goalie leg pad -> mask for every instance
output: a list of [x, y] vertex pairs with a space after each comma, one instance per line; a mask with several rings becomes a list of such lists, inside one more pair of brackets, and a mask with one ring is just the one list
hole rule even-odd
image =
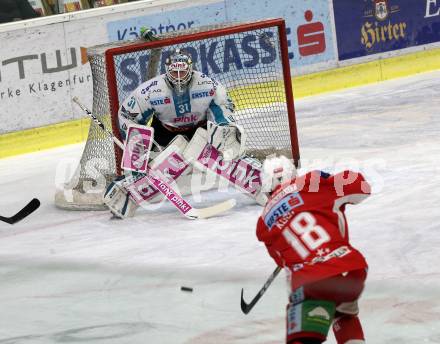
[[138, 206], [130, 196], [126, 189], [124, 184], [126, 183], [125, 176], [122, 176], [117, 178], [112, 182], [109, 185], [103, 197], [103, 201], [114, 215], [119, 218], [133, 217]]
[[[153, 170], [160, 172], [167, 180], [169, 182], [176, 181], [180, 176], [188, 173], [191, 169], [188, 163], [184, 159], [182, 153], [187, 145], [186, 139], [182, 136], [178, 134], [170, 143], [154, 160], [150, 162], [149, 167]], [[136, 203], [140, 205], [145, 202], [157, 201], [163, 198], [162, 194], [157, 189], [151, 185], [146, 177], [142, 177], [130, 184], [125, 186]]]
[[[183, 156], [186, 161], [192, 162], [198, 159], [207, 144], [208, 133], [206, 129], [200, 127], [196, 131], [188, 144], [183, 152]], [[201, 171], [203, 172], [205, 169], [202, 168]]]
[[153, 170], [158, 170], [164, 174], [172, 179], [176, 179], [174, 174], [179, 173], [179, 177], [182, 172], [188, 173], [187, 172], [185, 167], [189, 165], [183, 161], [183, 153], [188, 144], [187, 140], [181, 135], [176, 135], [173, 139], [165, 149], [151, 161], [150, 166]]
[[217, 149], [207, 142], [208, 134], [206, 130], [199, 128], [196, 132], [183, 153], [185, 160], [191, 161], [194, 167], [203, 172], [213, 173], [228, 181], [232, 185], [244, 192], [257, 201], [261, 205], [265, 205], [267, 201], [267, 195], [261, 191], [261, 164], [258, 160], [245, 156], [241, 158], [228, 161], [227, 162]]

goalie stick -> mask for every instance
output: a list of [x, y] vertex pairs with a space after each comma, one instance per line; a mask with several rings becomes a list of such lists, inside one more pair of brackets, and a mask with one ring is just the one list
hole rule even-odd
[[278, 266], [277, 267], [269, 277], [268, 279], [260, 290], [248, 305], [244, 300], [243, 295], [244, 291], [242, 287], [241, 294], [241, 310], [242, 310], [244, 314], [248, 314], [263, 295], [277, 276], [281, 270], [282, 268]]
[[29, 215], [37, 209], [38, 209], [40, 205], [40, 201], [36, 198], [34, 198], [22, 209], [17, 213], [11, 217], [6, 217], [0, 216], [0, 221], [2, 221], [12, 225], [20, 221]]
[[[224, 212], [234, 207], [236, 203], [236, 199], [230, 199], [210, 207], [202, 208], [194, 208], [187, 202], [170, 186], [168, 182], [163, 179], [162, 176], [150, 169], [146, 171], [145, 176], [151, 184], [156, 188], [186, 217], [191, 219], [208, 218]], [[88, 110], [85, 106], [81, 104], [78, 98], [74, 97], [72, 100], [86, 113], [90, 116], [95, 123], [110, 136], [115, 143], [123, 150], [124, 146], [120, 140], [114, 136], [114, 134], [108, 130], [100, 120]]]

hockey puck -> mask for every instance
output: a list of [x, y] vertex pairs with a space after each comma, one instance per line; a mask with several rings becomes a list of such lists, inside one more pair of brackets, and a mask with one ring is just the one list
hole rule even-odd
[[181, 291], [193, 292], [193, 288], [182, 286], [181, 287]]

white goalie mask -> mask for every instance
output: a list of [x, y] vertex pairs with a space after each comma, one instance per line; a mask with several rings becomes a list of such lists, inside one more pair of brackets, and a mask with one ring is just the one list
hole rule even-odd
[[291, 160], [284, 156], [277, 157], [269, 157], [264, 161], [262, 171], [262, 191], [271, 193], [275, 188], [281, 184], [285, 183], [296, 177], [297, 173], [295, 166]]
[[171, 56], [167, 58], [165, 62], [166, 74], [167, 79], [171, 85], [175, 87], [178, 92], [183, 92], [186, 87], [190, 82], [192, 77], [193, 71], [193, 65], [191, 57], [187, 54], [183, 53], [180, 49], [176, 49], [176, 50]]

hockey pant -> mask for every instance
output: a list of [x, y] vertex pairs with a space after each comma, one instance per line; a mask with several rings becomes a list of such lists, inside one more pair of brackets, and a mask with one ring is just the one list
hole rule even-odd
[[367, 274], [366, 269], [362, 269], [352, 271], [302, 286], [291, 293], [290, 297], [290, 301], [287, 307], [286, 330], [286, 342], [290, 344], [307, 340], [319, 343], [326, 341], [329, 328], [333, 325], [333, 330], [338, 344], [361, 344], [365, 343], [361, 324], [358, 317], [358, 300], [362, 292]]

